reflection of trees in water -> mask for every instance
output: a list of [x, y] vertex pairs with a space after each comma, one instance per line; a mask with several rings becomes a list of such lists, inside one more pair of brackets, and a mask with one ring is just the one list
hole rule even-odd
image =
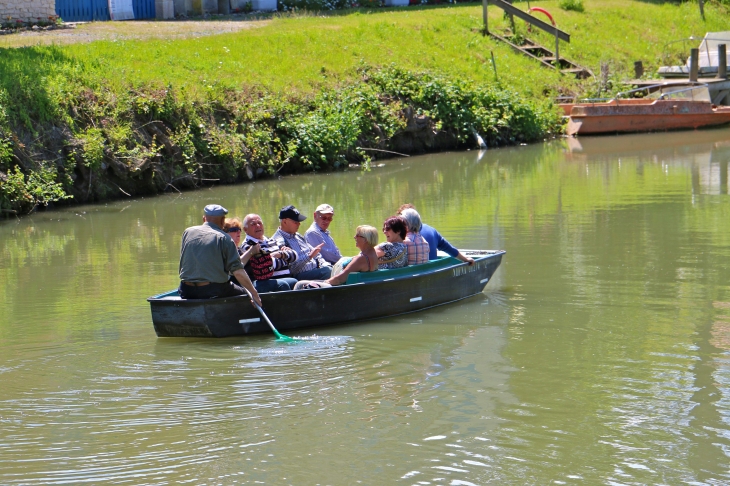
[[[546, 432], [542, 441], [562, 445], [565, 462], [583, 456], [599, 458], [598, 470], [613, 462], [618, 471], [627, 458], [620, 447], [650, 447], [654, 456], [685, 454], [686, 460], [676, 463], [670, 477], [688, 465], [698, 481], [716, 476], [725, 461], [723, 409], [727, 388], [720, 384], [719, 365], [709, 329], [714, 321], [705, 308], [728, 279], [727, 269], [718, 264], [730, 242], [730, 222], [725, 211], [707, 200], [691, 201], [693, 170], [728, 158], [723, 143], [705, 142], [679, 148], [671, 144], [652, 146], [650, 137], [638, 137], [633, 151], [619, 144], [623, 137], [577, 140], [586, 143], [553, 165], [532, 165], [542, 175], [520, 182], [533, 185], [523, 198], [517, 186], [500, 200], [500, 224], [515, 223], [505, 230], [508, 244], [520, 240], [517, 251], [507, 247], [511, 282], [525, 281], [525, 298], [514, 306], [526, 327], [511, 326], [506, 355], [518, 367], [531, 372], [511, 376], [510, 389], [525, 406], [500, 409], [500, 416], [516, 427], [519, 438], [535, 434], [535, 441], [542, 440], [529, 423], [520, 424], [520, 414], [536, 413], [535, 423], [572, 434], [569, 445]], [[541, 411], [564, 409], [566, 397], [581, 408], [567, 420]], [[667, 468], [638, 453], [647, 467]], [[570, 375], [564, 380], [555, 380], [556, 367]], [[552, 319], [570, 322], [555, 331]], [[641, 483], [641, 472], [626, 475]], [[527, 218], [517, 212], [518, 205], [528, 214]], [[550, 384], [536, 391], [535, 384]]]
[[730, 351], [730, 302], [713, 301], [713, 307], [719, 311], [715, 321], [713, 323], [711, 331], [712, 337], [710, 342], [714, 347], [724, 351]]

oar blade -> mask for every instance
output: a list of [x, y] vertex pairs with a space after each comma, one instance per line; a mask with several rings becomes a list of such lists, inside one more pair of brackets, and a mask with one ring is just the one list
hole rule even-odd
[[297, 342], [298, 340], [279, 333], [277, 333], [276, 336], [277, 337], [276, 341], [279, 342]]

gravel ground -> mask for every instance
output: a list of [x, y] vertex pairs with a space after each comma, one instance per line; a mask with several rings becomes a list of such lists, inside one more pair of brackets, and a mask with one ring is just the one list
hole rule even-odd
[[96, 22], [82, 23], [70, 23], [66, 24], [68, 28], [45, 31], [39, 31], [29, 30], [0, 36], [0, 47], [20, 47], [40, 45], [80, 43], [101, 40], [115, 40], [163, 38], [172, 39], [206, 36], [239, 31], [264, 26], [270, 22], [266, 20], [232, 20], [228, 18], [224, 20], [197, 20], [153, 21]]

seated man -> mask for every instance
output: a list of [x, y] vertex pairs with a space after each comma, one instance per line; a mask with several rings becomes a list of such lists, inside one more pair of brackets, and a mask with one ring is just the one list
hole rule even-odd
[[285, 246], [282, 238], [267, 238], [264, 234], [264, 226], [260, 216], [256, 214], [248, 214], [243, 221], [243, 228], [246, 234], [241, 249], [245, 252], [259, 244], [260, 251], [252, 256], [245, 265], [246, 272], [254, 282], [254, 285], [259, 292], [273, 292], [291, 290], [298, 281], [291, 277], [289, 265], [298, 259], [296, 253], [291, 249]]
[[[434, 228], [423, 222], [420, 233], [429, 245], [429, 260], [433, 260], [437, 258], [437, 250], [442, 251], [470, 265], [474, 265], [474, 259], [464, 255], [456, 248], [452, 245]], [[397, 214], [401, 214], [406, 209], [416, 209], [412, 204], [404, 204], [399, 209]]]
[[[221, 229], [228, 211], [220, 205], [213, 204], [204, 207], [203, 225], [187, 228], [183, 234], [179, 270], [180, 282], [179, 293], [183, 299], [204, 299], [242, 295], [247, 294], [243, 287], [249, 291], [254, 302], [261, 306], [261, 301], [257, 292], [246, 273], [234, 242], [229, 235]], [[241, 286], [229, 281], [229, 274], [235, 276]]]
[[333, 219], [334, 213], [334, 209], [329, 204], [321, 204], [316, 209], [314, 213], [314, 220], [310, 228], [306, 231], [304, 236], [307, 242], [314, 248], [318, 245], [324, 243], [320, 253], [325, 260], [333, 265], [342, 258], [340, 251], [330, 234], [328, 228]]
[[294, 206], [290, 205], [281, 209], [279, 214], [280, 226], [273, 238], [282, 238], [288, 247], [293, 249], [297, 254], [297, 260], [290, 264], [290, 271], [296, 280], [325, 280], [330, 278], [332, 267], [319, 253], [324, 243], [313, 247], [297, 232], [301, 224], [306, 218]]

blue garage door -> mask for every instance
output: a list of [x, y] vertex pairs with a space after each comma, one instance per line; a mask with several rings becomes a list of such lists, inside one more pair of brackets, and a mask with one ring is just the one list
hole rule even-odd
[[56, 14], [60, 16], [64, 21], [70, 22], [99, 20], [110, 20], [109, 8], [107, 0], [56, 0]]
[[133, 0], [133, 8], [136, 19], [140, 19], [155, 18], [155, 0]]
[[[108, 5], [108, 0], [56, 0], [56, 14], [60, 16], [64, 21], [72, 22], [83, 21], [92, 21], [110, 20], [110, 15]], [[155, 0], [133, 0], [133, 7], [135, 18], [140, 19], [155, 18]]]

